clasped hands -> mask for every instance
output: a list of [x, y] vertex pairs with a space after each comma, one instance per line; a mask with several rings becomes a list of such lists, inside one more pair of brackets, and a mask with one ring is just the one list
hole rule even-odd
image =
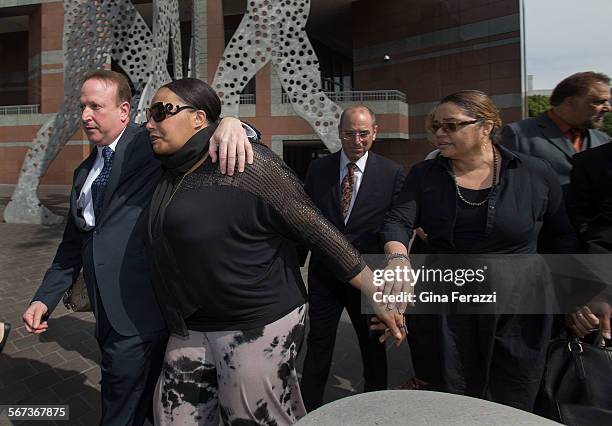
[[[407, 296], [413, 292], [413, 281], [404, 278], [410, 274], [400, 274], [399, 271], [404, 271], [411, 268], [410, 262], [407, 256], [402, 255], [400, 256], [392, 256], [389, 260], [382, 275], [384, 283], [377, 288], [377, 296], [372, 295], [372, 304], [374, 308], [376, 316], [372, 317], [370, 321], [370, 329], [373, 331], [382, 331], [379, 341], [382, 343], [388, 338], [394, 336], [396, 346], [399, 346], [406, 337], [407, 331], [404, 314], [407, 308], [414, 306], [414, 303], [410, 302]], [[401, 339], [396, 335], [393, 327], [388, 326], [390, 317], [401, 334]]]

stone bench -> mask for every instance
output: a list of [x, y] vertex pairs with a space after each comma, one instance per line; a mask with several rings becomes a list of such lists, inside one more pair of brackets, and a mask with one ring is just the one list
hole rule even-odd
[[310, 413], [295, 424], [299, 426], [342, 425], [352, 426], [367, 425], [488, 425], [510, 425], [514, 426], [527, 425], [557, 425], [557, 423], [534, 414], [503, 405], [475, 398], [439, 392], [402, 390], [388, 390], [360, 394], [334, 401]]

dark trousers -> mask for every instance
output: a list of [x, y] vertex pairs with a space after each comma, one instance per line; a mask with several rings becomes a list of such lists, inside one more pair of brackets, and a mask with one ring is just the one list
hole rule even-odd
[[152, 422], [152, 406], [153, 396], [157, 380], [160, 374], [169, 334], [164, 330], [157, 332], [131, 336], [123, 336], [119, 334], [111, 327], [102, 304], [98, 302], [96, 311], [97, 331], [97, 338], [101, 353], [101, 390], [102, 408], [101, 425], [142, 425], [148, 416]]
[[325, 282], [312, 273], [309, 278], [309, 320], [310, 328], [307, 340], [307, 351], [303, 369], [301, 384], [302, 397], [307, 411], [311, 411], [321, 406], [325, 387], [331, 365], [338, 324], [344, 307], [346, 308], [358, 338], [363, 365], [364, 377], [364, 391], [386, 390], [387, 386], [387, 366], [385, 345], [378, 342], [379, 335], [368, 332], [368, 316], [361, 313], [361, 307], [360, 292], [348, 283], [342, 283], [332, 280]]

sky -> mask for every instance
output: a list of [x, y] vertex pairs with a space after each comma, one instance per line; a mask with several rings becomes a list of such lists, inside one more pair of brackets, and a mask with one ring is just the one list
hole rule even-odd
[[612, 76], [612, 0], [524, 0], [525, 8], [526, 73], [534, 76], [534, 90], [551, 89], [565, 77], [575, 72], [590, 70], [602, 72]]

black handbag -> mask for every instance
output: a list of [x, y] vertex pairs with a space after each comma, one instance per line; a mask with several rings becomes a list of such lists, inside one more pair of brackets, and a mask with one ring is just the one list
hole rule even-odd
[[87, 288], [82, 274], [80, 274], [76, 281], [73, 284], [65, 293], [63, 297], [63, 302], [66, 308], [76, 312], [91, 312], [92, 310]]
[[546, 365], [542, 384], [536, 405], [536, 413], [562, 423], [570, 425], [612, 425], [612, 346], [605, 347], [580, 341], [580, 339], [554, 339], [548, 347]]

